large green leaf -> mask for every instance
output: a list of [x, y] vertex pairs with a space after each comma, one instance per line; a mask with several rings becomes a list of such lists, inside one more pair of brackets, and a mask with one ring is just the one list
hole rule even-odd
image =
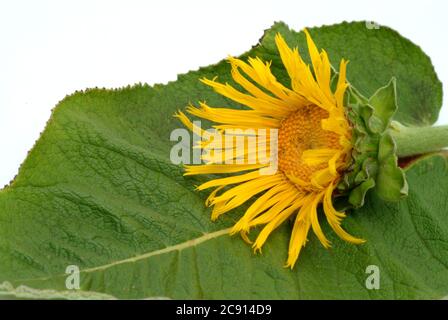
[[[194, 186], [205, 178], [184, 178], [180, 167], [169, 162], [170, 132], [181, 125], [172, 117], [173, 112], [191, 102], [206, 100], [211, 105], [236, 105], [199, 83], [198, 78], [218, 75], [221, 81], [230, 81], [228, 63], [222, 63], [180, 76], [176, 82], [152, 87], [142, 85], [116, 90], [95, 89], [69, 96], [56, 107], [44, 132], [22, 166], [14, 182], [0, 192], [0, 293], [20, 296], [87, 298], [134, 298], [157, 297], [186, 298], [439, 298], [448, 294], [448, 219], [445, 213], [448, 172], [445, 157], [435, 156], [421, 160], [408, 169], [410, 197], [398, 203], [386, 203], [370, 197], [366, 207], [351, 214], [344, 224], [349, 231], [368, 240], [365, 245], [355, 246], [344, 243], [333, 236], [327, 225], [323, 226], [335, 246], [330, 250], [322, 249], [313, 235], [294, 270], [283, 269], [291, 226], [285, 225], [272, 236], [261, 255], [254, 255], [250, 247], [237, 237], [229, 237], [226, 230], [243, 212], [237, 209], [213, 224], [209, 219], [209, 210], [204, 208], [205, 193], [194, 192]], [[418, 48], [389, 29], [370, 30], [362, 23], [344, 24], [310, 30], [318, 44], [331, 53], [333, 64], [342, 56], [351, 60], [349, 77], [358, 88], [368, 93], [378, 84], [384, 85], [392, 74], [397, 78], [398, 89], [405, 92], [399, 97], [400, 119], [420, 124], [435, 121], [440, 105], [440, 85], [427, 58]], [[275, 32], [281, 32], [290, 44], [298, 43], [303, 49], [303, 35], [290, 31], [284, 24], [276, 24], [248, 54], [272, 60], [274, 70], [282, 81], [287, 82], [273, 43]], [[81, 291], [68, 292], [65, 286], [67, 265], [77, 265], [81, 270]], [[369, 290], [365, 288], [366, 268], [376, 264], [381, 270], [381, 290]], [[428, 90], [421, 93], [413, 92], [417, 81]], [[415, 110], [415, 100], [424, 102]], [[416, 81], [417, 73], [426, 76]], [[391, 65], [403, 65], [391, 71]]]

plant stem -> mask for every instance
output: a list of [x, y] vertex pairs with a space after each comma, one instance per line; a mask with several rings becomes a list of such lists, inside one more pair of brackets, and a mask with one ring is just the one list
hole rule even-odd
[[393, 137], [397, 147], [397, 157], [404, 157], [422, 154], [439, 151], [444, 148], [448, 147], [448, 125], [440, 126], [412, 127], [407, 127], [397, 123], [394, 123], [391, 133], [392, 137]]

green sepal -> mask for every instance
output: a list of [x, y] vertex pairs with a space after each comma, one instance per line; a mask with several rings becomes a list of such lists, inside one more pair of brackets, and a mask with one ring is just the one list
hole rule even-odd
[[408, 194], [408, 186], [404, 172], [398, 165], [398, 158], [396, 154], [396, 145], [390, 133], [390, 129], [392, 118], [397, 110], [396, 87], [396, 81], [393, 77], [387, 85], [379, 89], [368, 99], [361, 94], [351, 85], [348, 90], [347, 101], [347, 115], [353, 127], [352, 136], [353, 149], [352, 154], [352, 163], [338, 186], [340, 194], [346, 196], [348, 205], [357, 208], [363, 206], [366, 193], [372, 189], [384, 200], [391, 201], [397, 201]]
[[401, 168], [397, 166], [398, 158], [396, 154], [396, 144], [389, 132], [386, 131], [386, 133], [382, 135], [379, 146], [378, 159], [380, 165], [376, 180], [376, 190], [379, 196], [384, 200], [393, 201], [401, 199], [408, 194], [408, 186], [404, 172]]

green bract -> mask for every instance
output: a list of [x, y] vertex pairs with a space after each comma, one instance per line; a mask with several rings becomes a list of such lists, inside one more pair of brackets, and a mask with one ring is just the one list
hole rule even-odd
[[398, 158], [396, 154], [396, 145], [390, 133], [390, 125], [393, 117], [398, 109], [396, 100], [396, 81], [394, 77], [387, 85], [379, 89], [368, 99], [364, 98], [353, 86], [349, 89], [347, 102], [348, 115], [353, 127], [353, 150], [352, 154], [353, 162], [343, 180], [338, 187], [341, 193], [348, 193], [348, 201], [353, 207], [358, 208], [364, 205], [365, 197], [368, 190], [374, 188], [377, 194], [386, 201], [393, 201], [401, 199], [408, 194], [408, 186], [404, 172], [398, 165]]

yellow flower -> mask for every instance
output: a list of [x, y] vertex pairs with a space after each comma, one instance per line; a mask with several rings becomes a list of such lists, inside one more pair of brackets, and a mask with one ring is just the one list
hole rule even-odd
[[[199, 190], [215, 188], [206, 201], [207, 205], [213, 206], [212, 220], [257, 196], [244, 214], [231, 230], [232, 234], [239, 232], [245, 240], [250, 242], [247, 233], [255, 226], [264, 225], [253, 244], [254, 250], [260, 250], [272, 231], [289, 218], [295, 215], [286, 266], [293, 268], [302, 248], [306, 243], [310, 227], [325, 248], [331, 246], [319, 224], [317, 207], [322, 203], [324, 214], [329, 224], [338, 236], [349, 242], [358, 244], [365, 241], [350, 235], [342, 229], [341, 222], [345, 214], [334, 209], [332, 201], [333, 192], [351, 161], [351, 127], [345, 114], [344, 94], [348, 85], [346, 81], [346, 61], [340, 61], [338, 82], [333, 93], [330, 85], [331, 77], [331, 66], [326, 52], [318, 50], [309, 33], [305, 31], [312, 67], [303, 61], [297, 48], [290, 49], [279, 33], [275, 39], [281, 59], [291, 80], [291, 89], [282, 85], [271, 72], [270, 63], [264, 62], [259, 58], [249, 58], [248, 63], [235, 58], [229, 58], [233, 80], [247, 93], [240, 91], [229, 85], [206, 79], [200, 80], [220, 94], [246, 107], [242, 109], [212, 108], [201, 102], [199, 108], [190, 106], [186, 109], [190, 114], [217, 123], [214, 127], [222, 133], [232, 130], [245, 138], [244, 147], [224, 143], [218, 136], [199, 128], [181, 112], [175, 115], [191, 130], [201, 133], [205, 140], [198, 143], [207, 164], [186, 166], [186, 175], [209, 174], [228, 174], [243, 173], [209, 181], [199, 186]], [[272, 174], [262, 174], [260, 170], [269, 166], [267, 159], [273, 155], [275, 145], [279, 168]], [[247, 143], [251, 139], [256, 139], [257, 145]], [[267, 129], [278, 129], [277, 134], [271, 133]], [[256, 160], [249, 164], [248, 159]]]

